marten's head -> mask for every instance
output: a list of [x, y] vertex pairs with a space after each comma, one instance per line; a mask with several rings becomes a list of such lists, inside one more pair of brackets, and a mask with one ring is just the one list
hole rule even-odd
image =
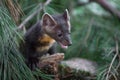
[[67, 8], [63, 14], [55, 15], [52, 16], [47, 13], [44, 14], [42, 18], [42, 27], [45, 33], [51, 37], [57, 42], [61, 45], [62, 48], [66, 48], [72, 44], [70, 36], [71, 31], [70, 18], [69, 13], [68, 15], [68, 11]]

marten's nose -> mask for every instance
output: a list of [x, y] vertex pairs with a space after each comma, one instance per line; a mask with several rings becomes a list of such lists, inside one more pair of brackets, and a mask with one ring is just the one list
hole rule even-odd
[[71, 40], [68, 45], [69, 46], [73, 45], [72, 44]]
[[71, 46], [72, 44], [72, 43], [70, 35], [66, 35], [65, 38], [65, 39], [67, 42], [68, 46]]

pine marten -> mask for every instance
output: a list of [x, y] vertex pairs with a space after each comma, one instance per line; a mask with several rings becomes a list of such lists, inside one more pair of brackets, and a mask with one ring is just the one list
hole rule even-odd
[[33, 69], [37, 67], [37, 64], [39, 60], [39, 58], [45, 54], [51, 54], [55, 53], [55, 49], [54, 45], [56, 41], [62, 48], [66, 48], [72, 44], [70, 36], [71, 27], [70, 22], [70, 17], [68, 13], [67, 8], [63, 14], [53, 15], [51, 16], [50, 14], [46, 13], [43, 15], [41, 21], [39, 21], [33, 26], [29, 28], [31, 29], [27, 29], [29, 30], [25, 33], [24, 40], [24, 45], [22, 49], [23, 49], [22, 52], [26, 60], [26, 63], [30, 69]]

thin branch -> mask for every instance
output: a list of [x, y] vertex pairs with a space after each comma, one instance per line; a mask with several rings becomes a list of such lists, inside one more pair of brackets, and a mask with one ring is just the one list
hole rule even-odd
[[113, 15], [118, 17], [120, 20], [120, 11], [119, 11], [115, 8], [109, 4], [107, 0], [89, 0], [89, 1], [84, 3], [80, 2], [79, 1], [77, 5], [80, 6], [84, 6], [92, 2], [96, 2], [97, 3], [107, 11]]
[[108, 52], [107, 57], [111, 55], [110, 54], [114, 52], [115, 50], [115, 48], [111, 49], [109, 53]]
[[49, 5], [52, 0], [47, 0], [44, 4], [44, 6], [48, 5], [48, 3]]
[[100, 72], [99, 76], [101, 76], [97, 79], [100, 80], [100, 79], [103, 80], [102, 78], [104, 78], [104, 75], [106, 75], [106, 73], [107, 69], [104, 69], [104, 70]]
[[36, 15], [40, 12], [41, 12], [44, 7], [48, 5], [51, 1], [52, 0], [47, 0], [42, 6], [41, 2], [39, 5], [39, 9], [29, 16], [19, 25], [17, 29], [20, 30], [18, 29], [22, 29], [26, 26], [23, 26]]
[[85, 46], [87, 46], [87, 41], [89, 38], [91, 31], [94, 20], [92, 17], [91, 19], [88, 26], [88, 30], [85, 37], [84, 42], [85, 42]]
[[119, 53], [119, 49], [118, 42], [116, 39], [116, 53], [113, 58], [111, 62], [107, 73], [106, 80], [110, 79], [109, 78], [109, 75], [111, 72], [112, 67], [115, 60]]
[[112, 71], [111, 73], [112, 75], [110, 76], [113, 76], [115, 80], [118, 80], [116, 76]]
[[30, 20], [39, 12], [42, 10], [42, 6], [41, 3], [39, 4], [40, 8], [38, 10], [26, 18], [18, 27], [18, 29], [23, 29], [24, 25]]
[[119, 11], [108, 3], [107, 0], [91, 0], [99, 4], [100, 6], [101, 4], [101, 8], [102, 7], [113, 15], [118, 17], [120, 20], [120, 11]]
[[[112, 14], [115, 15], [120, 18], [120, 12], [118, 11], [109, 4], [104, 0], [103, 1], [103, 2], [100, 1], [98, 2], [101, 6]], [[103, 3], [104, 3], [104, 4], [103, 5]]]

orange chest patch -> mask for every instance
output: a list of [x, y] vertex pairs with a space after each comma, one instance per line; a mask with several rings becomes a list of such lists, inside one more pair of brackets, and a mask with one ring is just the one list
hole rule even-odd
[[43, 44], [43, 45], [39, 47], [38, 46], [36, 50], [38, 51], [42, 51], [47, 50], [55, 43], [55, 40], [46, 34], [44, 35], [42, 36], [44, 37], [39, 38], [38, 41]]
[[44, 35], [42, 35], [44, 36], [38, 39], [40, 41], [38, 42], [45, 43], [52, 44], [56, 41], [55, 40], [46, 34]]

